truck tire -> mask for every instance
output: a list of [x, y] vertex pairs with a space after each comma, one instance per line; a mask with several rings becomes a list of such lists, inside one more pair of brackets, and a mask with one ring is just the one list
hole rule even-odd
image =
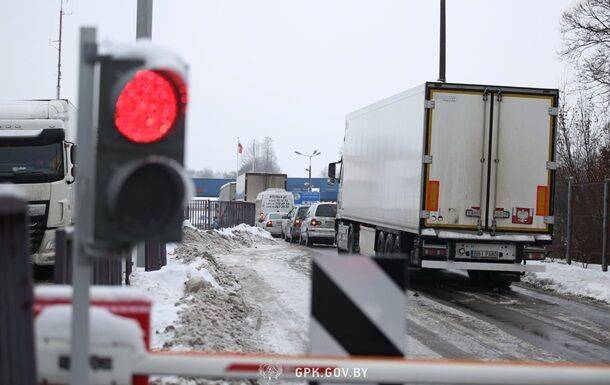
[[377, 256], [381, 256], [384, 254], [385, 250], [385, 233], [381, 231], [380, 230], [377, 237], [376, 248], [376, 254]]
[[391, 251], [392, 253], [397, 255], [401, 254], [402, 250], [401, 249], [401, 237], [400, 235], [396, 235], [395, 238]]
[[348, 239], [347, 252], [350, 254], [354, 254], [356, 250], [355, 237], [355, 233], [353, 223], [349, 225], [348, 235]]
[[393, 249], [394, 245], [395, 237], [393, 234], [389, 233], [386, 236], [386, 238], [384, 248], [384, 253], [386, 256], [392, 253], [393, 253]]
[[488, 288], [507, 289], [511, 286], [512, 282], [510, 279], [498, 272], [488, 271], [468, 270], [468, 275], [471, 281], [476, 285]]

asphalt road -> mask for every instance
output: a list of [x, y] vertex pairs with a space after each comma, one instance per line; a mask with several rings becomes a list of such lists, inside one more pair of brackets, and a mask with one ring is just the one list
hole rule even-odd
[[[531, 287], [522, 283], [515, 284], [508, 290], [496, 290], [480, 288], [472, 284], [464, 273], [455, 271], [432, 270], [411, 273], [408, 292], [406, 323], [407, 337], [407, 357], [436, 358], [489, 359], [590, 362], [610, 362], [610, 305], [573, 297], [569, 297]], [[310, 249], [312, 254], [331, 255], [337, 253], [335, 248], [315, 247]]]

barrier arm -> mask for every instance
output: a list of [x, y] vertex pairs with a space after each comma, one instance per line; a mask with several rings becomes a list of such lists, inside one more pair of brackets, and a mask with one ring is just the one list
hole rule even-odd
[[145, 375], [171, 375], [197, 377], [236, 379], [302, 380], [331, 380], [335, 382], [364, 383], [393, 383], [498, 384], [558, 385], [589, 384], [608, 384], [610, 380], [610, 365], [600, 365], [565, 363], [546, 363], [502, 361], [498, 362], [446, 360], [431, 360], [368, 358], [347, 358], [300, 356], [254, 355], [183, 352], [179, 353], [167, 352], [147, 353], [133, 368], [134, 374]]

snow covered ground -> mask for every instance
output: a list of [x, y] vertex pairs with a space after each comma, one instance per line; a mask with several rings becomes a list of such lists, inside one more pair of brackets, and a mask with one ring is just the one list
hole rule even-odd
[[[334, 249], [295, 246], [272, 238], [262, 229], [242, 225], [220, 231], [199, 231], [185, 224], [184, 242], [168, 247], [168, 265], [155, 272], [134, 271], [132, 278], [133, 285], [145, 291], [154, 301], [152, 319], [152, 345], [153, 349], [221, 351], [257, 353], [301, 354], [307, 352], [310, 291], [310, 259], [313, 254], [324, 255], [337, 253]], [[472, 287], [465, 275], [439, 271], [421, 272], [407, 293], [408, 303], [406, 322], [407, 357], [417, 358], [463, 358], [559, 361], [564, 360], [595, 360], [608, 354], [610, 321], [606, 324], [607, 305], [562, 298], [552, 292], [589, 297], [610, 302], [608, 276], [595, 265], [583, 270], [579, 265], [569, 266], [560, 263], [544, 262], [548, 272], [526, 275], [525, 284], [506, 292], [481, 290]], [[212, 384], [227, 385], [226, 381], [198, 380], [166, 377], [153, 379], [153, 385], [187, 385]], [[538, 286], [550, 292], [544, 293], [527, 285]], [[232, 381], [231, 384], [251, 384], [251, 381]]]
[[605, 302], [610, 304], [610, 272], [603, 272], [600, 265], [590, 264], [586, 269], [579, 263], [573, 262], [571, 266], [562, 261], [545, 261], [543, 262], [532, 262], [532, 264], [541, 264], [545, 266], [546, 271], [542, 273], [528, 273], [523, 279], [523, 281], [534, 286], [564, 294], [590, 298]]
[[[219, 231], [199, 231], [185, 224], [185, 236], [182, 243], [168, 247], [168, 264], [158, 271], [148, 273], [138, 268], [131, 277], [133, 285], [145, 291], [154, 301], [152, 319], [152, 348], [157, 349], [249, 352], [298, 354], [305, 352], [308, 326], [309, 290], [309, 257], [307, 252], [274, 239], [264, 230], [243, 225]], [[226, 383], [217, 381], [170, 378], [153, 378], [152, 384], [162, 385], [179, 385]], [[233, 384], [250, 383], [246, 381], [234, 381]]]

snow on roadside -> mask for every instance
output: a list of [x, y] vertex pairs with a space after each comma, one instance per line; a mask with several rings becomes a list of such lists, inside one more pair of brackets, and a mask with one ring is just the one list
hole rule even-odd
[[151, 348], [155, 349], [166, 348], [172, 349], [193, 348], [207, 350], [253, 351], [261, 343], [252, 339], [259, 314], [245, 304], [240, 293], [241, 285], [228, 268], [218, 263], [216, 256], [243, 249], [255, 249], [263, 245], [277, 244], [266, 231], [245, 225], [240, 225], [230, 229], [207, 231], [199, 231], [185, 222], [183, 227], [184, 235], [183, 243], [167, 246], [167, 265], [158, 271], [146, 272], [141, 268], [136, 268], [131, 277], [132, 285], [141, 289], [153, 299]]
[[563, 294], [589, 298], [605, 302], [610, 304], [610, 272], [603, 273], [600, 265], [590, 264], [586, 269], [577, 264], [568, 265], [565, 263], [557, 261], [542, 261], [540, 262], [529, 262], [532, 264], [541, 264], [545, 266], [546, 271], [541, 273], [527, 273], [521, 280], [531, 285]]
[[200, 275], [205, 278], [205, 273], [200, 273], [197, 269], [196, 263], [184, 264], [176, 259], [173, 249], [173, 245], [168, 245], [167, 265], [157, 271], [145, 272], [143, 268], [136, 268], [130, 278], [132, 286], [141, 288], [144, 291], [153, 299], [153, 305], [151, 317], [151, 348], [155, 349], [162, 348], [166, 342], [171, 336], [168, 332], [172, 329], [178, 318], [178, 311], [183, 307], [177, 302], [183, 297], [184, 291], [184, 283], [192, 277]]

